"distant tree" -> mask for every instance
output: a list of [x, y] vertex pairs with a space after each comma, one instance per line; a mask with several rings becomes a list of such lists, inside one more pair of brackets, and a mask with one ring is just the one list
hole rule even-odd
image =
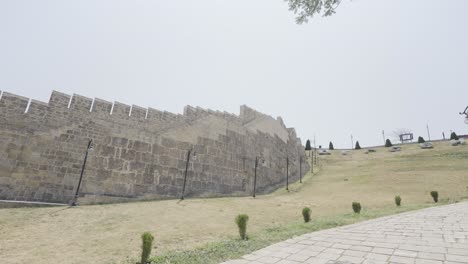
[[308, 19], [313, 17], [317, 15], [325, 16], [329, 16], [333, 15], [340, 4], [343, 0], [284, 0], [288, 2], [289, 10], [293, 12], [297, 15], [296, 19], [296, 23], [300, 24], [308, 22]]
[[311, 146], [311, 144], [309, 138], [306, 142], [305, 150], [308, 151], [310, 151], [312, 149]]
[[418, 143], [425, 143], [425, 141], [423, 137], [419, 136], [418, 139]]
[[323, 146], [319, 145], [319, 149], [323, 148], [321, 147]]
[[309, 138], [306, 142], [305, 151], [308, 151], [309, 157], [311, 156], [311, 151], [312, 149], [311, 144]]
[[334, 147], [332, 142], [330, 140], [329, 146], [329, 150], [334, 150]]
[[360, 141], [356, 141], [355, 148], [356, 149], [358, 150], [361, 149], [359, 142]]
[[392, 147], [393, 146], [390, 140], [391, 139], [386, 139], [385, 146], [386, 147]]
[[459, 138], [455, 132], [452, 132], [450, 136], [450, 140], [459, 140]]

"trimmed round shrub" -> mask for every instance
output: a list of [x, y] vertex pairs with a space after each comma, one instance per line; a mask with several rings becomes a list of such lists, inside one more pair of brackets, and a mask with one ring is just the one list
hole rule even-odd
[[418, 139], [418, 143], [421, 143], [419, 144], [424, 143], [426, 142], [423, 137], [419, 136]]
[[401, 200], [402, 200], [400, 196], [395, 196], [395, 204], [398, 206], [402, 205], [401, 204]]
[[438, 192], [436, 191], [431, 191], [430, 194], [436, 204], [438, 201]]
[[354, 213], [359, 214], [361, 210], [361, 204], [358, 202], [354, 202], [353, 201], [352, 206]]
[[386, 139], [385, 146], [386, 147], [392, 147], [393, 146], [390, 140], [391, 139]]
[[357, 150], [361, 149], [361, 147], [358, 140], [357, 142], [356, 140], [355, 149]]
[[246, 240], [247, 238], [246, 233], [247, 223], [249, 219], [249, 216], [245, 214], [240, 214], [235, 218], [235, 222], [237, 225], [239, 230], [239, 234], [242, 240]]
[[311, 144], [309, 138], [306, 142], [305, 150], [308, 151], [310, 151], [312, 149], [311, 146]]
[[148, 260], [149, 257], [151, 253], [152, 247], [152, 245], [154, 238], [152, 234], [148, 232], [146, 232], [141, 235], [142, 240], [142, 247], [141, 264], [145, 264], [149, 263]]
[[304, 207], [302, 211], [303, 219], [304, 217], [304, 222], [307, 223], [310, 221], [311, 211], [312, 210], [308, 207]]

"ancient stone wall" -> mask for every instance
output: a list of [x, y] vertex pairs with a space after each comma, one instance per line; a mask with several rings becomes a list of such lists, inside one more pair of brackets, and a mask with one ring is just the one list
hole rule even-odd
[[[94, 141], [94, 150], [90, 152], [80, 193], [80, 204], [136, 199], [176, 198], [181, 195], [188, 149], [193, 152], [189, 163], [186, 190], [186, 197], [250, 195], [253, 187], [254, 163], [256, 156], [262, 155], [266, 161], [257, 169], [257, 193], [266, 193], [286, 184], [286, 156], [290, 159], [290, 183], [299, 179], [299, 156], [303, 154], [303, 147], [293, 128], [286, 128], [280, 118], [274, 119], [245, 106], [241, 107], [240, 115], [187, 106], [182, 115], [117, 102], [113, 103], [100, 99], [93, 99], [77, 95], [72, 96], [54, 91], [47, 104], [9, 93], [3, 92], [0, 99], [0, 199], [57, 202], [69, 203], [77, 187], [85, 152], [90, 138]], [[302, 163], [302, 173], [308, 172], [309, 166]]]

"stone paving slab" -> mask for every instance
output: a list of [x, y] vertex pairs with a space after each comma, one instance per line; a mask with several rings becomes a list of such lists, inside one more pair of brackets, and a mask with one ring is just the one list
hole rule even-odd
[[297, 264], [301, 263], [314, 264], [373, 264], [388, 263], [411, 264], [468, 264], [468, 201], [454, 204], [424, 209], [391, 216], [384, 217], [355, 224], [311, 233], [296, 237], [267, 247], [244, 256], [240, 259], [227, 261], [222, 264]]

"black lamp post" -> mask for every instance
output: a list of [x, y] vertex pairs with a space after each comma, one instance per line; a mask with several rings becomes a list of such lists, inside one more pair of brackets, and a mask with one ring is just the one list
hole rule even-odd
[[[190, 163], [190, 158], [192, 150], [193, 149], [189, 149], [187, 153], [186, 166], [184, 178], [183, 187], [181, 197], [181, 198], [179, 199], [184, 200], [184, 197], [186, 185], [188, 171], [189, 161]], [[193, 152], [193, 158], [196, 159], [196, 152]]]
[[311, 171], [313, 174], [314, 170], [313, 157], [311, 161], [313, 161], [309, 164], [311, 164]]
[[288, 184], [289, 186], [289, 157], [287, 157], [286, 160], [286, 190], [289, 191]]
[[317, 166], [317, 158], [318, 152], [317, 154], [317, 150], [315, 147], [315, 163]]
[[301, 155], [300, 157], [299, 164], [300, 162], [299, 166], [300, 164], [299, 169], [300, 179], [300, 183], [302, 183], [302, 161], [303, 157]]
[[93, 150], [93, 141], [91, 138], [88, 143], [87, 148], [85, 154], [84, 160], [81, 171], [79, 180], [78, 185], [76, 189], [75, 195], [71, 203], [71, 206], [75, 206], [77, 205], [77, 201], [79, 196], [79, 192], [82, 180], [83, 177], [86, 164], [88, 155], [89, 152]]

